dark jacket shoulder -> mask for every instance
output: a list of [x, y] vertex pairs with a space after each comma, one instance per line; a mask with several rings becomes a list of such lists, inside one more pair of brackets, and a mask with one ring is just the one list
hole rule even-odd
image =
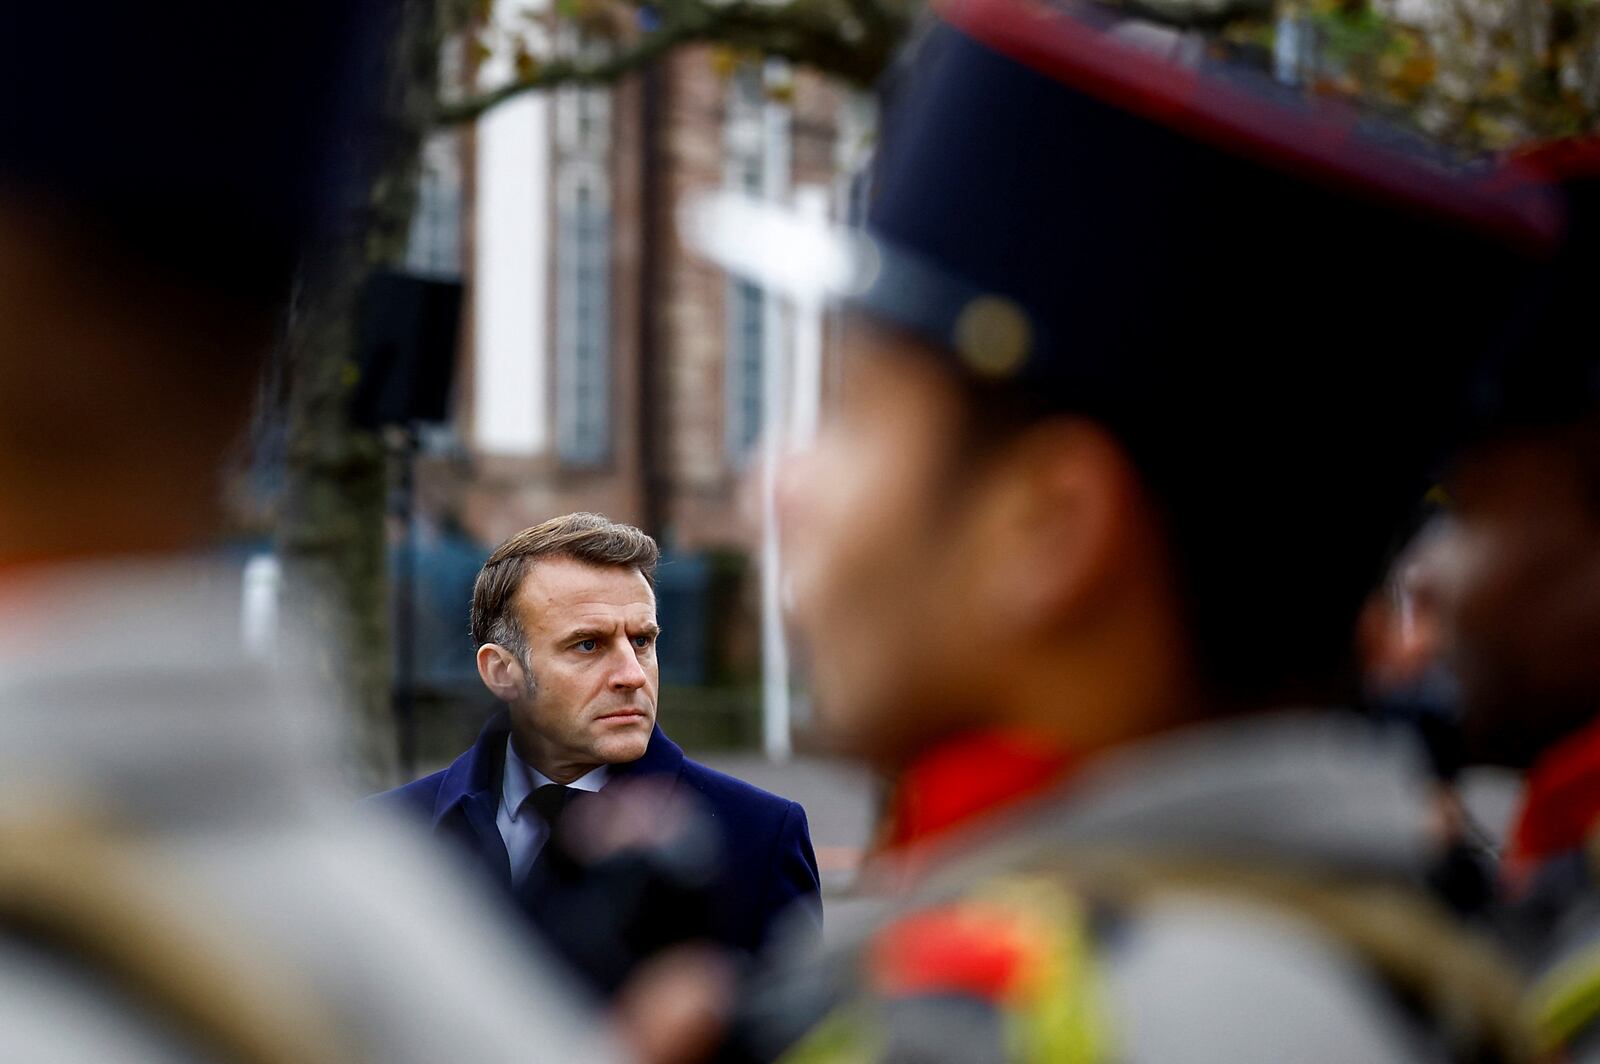
[[701, 796], [714, 812], [718, 809], [734, 810], [756, 822], [771, 822], [774, 829], [792, 811], [800, 808], [795, 802], [686, 757], [683, 762], [680, 781]]
[[396, 788], [369, 796], [362, 802], [367, 806], [398, 811], [411, 815], [419, 813], [432, 814], [448, 770], [443, 769]]

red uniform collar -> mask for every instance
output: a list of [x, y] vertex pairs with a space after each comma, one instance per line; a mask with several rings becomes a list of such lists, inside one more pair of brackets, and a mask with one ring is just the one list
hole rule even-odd
[[888, 850], [902, 851], [942, 835], [981, 816], [1015, 804], [1065, 777], [1077, 759], [1036, 735], [1015, 731], [971, 732], [936, 745], [911, 763], [901, 774], [891, 799], [885, 839]]
[[1528, 775], [1525, 797], [1505, 857], [1505, 874], [1512, 884], [1523, 882], [1536, 865], [1550, 857], [1581, 848], [1600, 817], [1600, 718], [1544, 753]]

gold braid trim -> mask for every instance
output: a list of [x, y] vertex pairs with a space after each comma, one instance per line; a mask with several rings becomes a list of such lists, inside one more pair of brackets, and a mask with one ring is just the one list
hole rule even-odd
[[1089, 903], [1137, 913], [1139, 906], [1177, 896], [1211, 897], [1267, 907], [1315, 926], [1351, 950], [1399, 994], [1416, 1003], [1438, 1028], [1458, 1060], [1512, 1064], [1539, 1059], [1533, 1027], [1524, 1008], [1521, 984], [1514, 967], [1485, 939], [1463, 928], [1421, 890], [1381, 880], [1363, 880], [1279, 863], [1087, 844], [1072, 845], [1024, 843], [957, 864], [934, 878], [912, 898], [913, 906], [963, 893], [984, 879], [1042, 873], [1058, 877]]
[[103, 977], [198, 1044], [240, 1064], [339, 1064], [353, 1059], [331, 1016], [296, 973], [270, 956], [267, 943], [253, 941], [229, 923], [224, 906], [206, 911], [179, 908], [170, 898], [173, 874], [125, 832], [99, 829], [90, 819], [59, 818], [0, 822], [0, 931], [68, 958]]
[[1089, 897], [1134, 906], [1165, 897], [1188, 895], [1234, 898], [1297, 916], [1349, 947], [1396, 990], [1418, 1003], [1460, 1055], [1483, 1061], [1522, 1062], [1536, 1059], [1533, 1034], [1521, 1006], [1521, 985], [1514, 969], [1487, 941], [1463, 928], [1421, 891], [1388, 882], [1316, 875], [1312, 871], [1240, 861], [1151, 854], [1095, 852], [1065, 854], [1055, 867]]

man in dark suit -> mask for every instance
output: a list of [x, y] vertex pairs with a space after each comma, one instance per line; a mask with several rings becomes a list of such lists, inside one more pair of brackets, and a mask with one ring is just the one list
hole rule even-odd
[[[595, 514], [580, 513], [554, 518], [511, 537], [489, 557], [475, 583], [471, 620], [480, 678], [505, 707], [491, 719], [473, 746], [446, 769], [379, 796], [375, 801], [425, 817], [437, 834], [463, 843], [514, 896], [535, 925], [559, 942], [575, 920], [569, 905], [587, 887], [562, 843], [606, 813], [606, 801], [593, 796], [648, 792], [663, 835], [676, 831], [665, 822], [685, 810], [696, 819], [700, 845], [713, 846], [716, 855], [694, 905], [651, 909], [655, 924], [684, 920], [683, 928], [655, 926], [652, 942], [707, 935], [751, 954], [762, 948], [782, 914], [793, 912], [795, 926], [821, 928], [820, 881], [803, 807], [690, 760], [656, 725], [658, 687], [657, 626], [653, 583], [660, 552], [651, 536]], [[598, 932], [587, 929], [572, 944], [582, 950]], [[604, 986], [623, 973], [589, 973]]]

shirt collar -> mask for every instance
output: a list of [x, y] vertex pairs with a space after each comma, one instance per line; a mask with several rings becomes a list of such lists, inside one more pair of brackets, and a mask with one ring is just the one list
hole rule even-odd
[[[516, 754], [511, 737], [507, 736], [505, 752], [505, 770], [503, 774], [502, 802], [512, 821], [516, 821], [527, 799], [537, 788], [555, 782], [528, 764]], [[608, 766], [602, 764], [567, 785], [575, 789], [593, 792], [600, 791], [609, 778]]]
[[1067, 776], [1075, 758], [1047, 740], [1024, 732], [996, 730], [966, 734], [933, 747], [904, 770], [892, 798], [888, 821], [887, 844], [891, 849], [901, 849], [925, 841], [976, 818], [1022, 801]]
[[[950, 876], [998, 860], [1013, 860], [1016, 845], [1067, 847], [1170, 847], [1176, 852], [1220, 853], [1244, 859], [1293, 862], [1308, 868], [1354, 869], [1409, 878], [1425, 877], [1442, 850], [1434, 788], [1411, 736], [1379, 730], [1347, 710], [1285, 710], [1199, 722], [1075, 760], [1067, 750], [1060, 772], [1039, 788], [1012, 788], [1010, 799], [967, 804], [968, 817], [943, 818], [950, 825], [937, 833], [922, 832], [916, 846], [888, 849], [875, 872], [889, 891], [946, 867]], [[926, 798], [943, 790], [924, 770], [905, 781]], [[947, 752], [955, 761], [934, 757], [960, 773], [962, 748], [958, 742]], [[963, 778], [949, 790], [970, 796], [976, 781]], [[969, 745], [965, 764], [975, 764]]]
[[1600, 819], [1600, 719], [1547, 750], [1529, 773], [1523, 803], [1516, 822], [1505, 859], [1505, 875], [1513, 886], [1526, 882], [1537, 864], [1555, 855], [1580, 849]]

